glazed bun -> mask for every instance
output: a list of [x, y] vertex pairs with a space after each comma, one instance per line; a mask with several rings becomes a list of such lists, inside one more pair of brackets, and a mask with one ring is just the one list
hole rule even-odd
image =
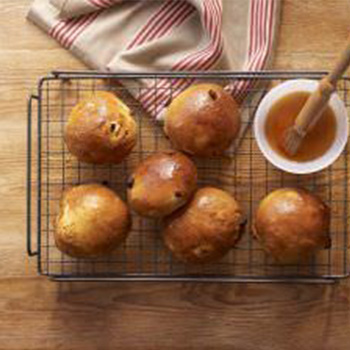
[[186, 206], [165, 219], [163, 234], [165, 244], [178, 260], [188, 263], [205, 263], [217, 260], [225, 255], [236, 243], [239, 239], [243, 226], [243, 216], [239, 205], [235, 199], [228, 193], [222, 190], [210, 187], [198, 189], [193, 198]]
[[129, 108], [119, 99], [111, 93], [107, 92], [96, 92], [94, 95], [79, 102], [72, 110], [67, 124], [65, 130], [65, 142], [70, 152], [83, 162], [99, 164], [106, 163], [118, 163], [124, 160], [132, 150], [136, 143], [136, 124], [132, 116]]
[[230, 94], [225, 91], [221, 86], [213, 84], [201, 84], [190, 87], [173, 100], [166, 113], [164, 130], [175, 148], [196, 156], [207, 157], [221, 155], [232, 143], [239, 133], [241, 123], [239, 109], [237, 104]]
[[319, 198], [308, 191], [302, 189], [290, 188], [282, 188], [272, 192], [265, 197], [260, 204], [257, 211], [254, 224], [254, 235], [261, 244], [265, 251], [270, 254], [278, 261], [284, 263], [293, 263], [307, 259], [316, 249], [325, 248], [329, 247], [331, 242], [329, 234], [330, 226], [330, 211], [326, 204]]
[[57, 247], [64, 253], [73, 257], [95, 257], [112, 252], [121, 242], [125, 240], [130, 229], [131, 221], [127, 207], [123, 201], [111, 190], [104, 186], [96, 184], [90, 184], [73, 187], [65, 192], [60, 202], [60, 209], [55, 224], [55, 231], [54, 236]]
[[169, 151], [154, 154], [145, 159], [136, 169], [130, 177], [128, 184], [128, 201], [132, 209], [140, 215], [150, 217], [162, 217], [168, 215], [185, 204], [192, 195], [196, 188], [197, 180], [197, 171], [195, 166], [189, 158], [179, 152]]

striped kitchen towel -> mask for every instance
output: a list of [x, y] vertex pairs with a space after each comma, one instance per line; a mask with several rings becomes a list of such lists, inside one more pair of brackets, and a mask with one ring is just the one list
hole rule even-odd
[[[266, 69], [271, 57], [279, 14], [280, 0], [34, 0], [27, 17], [46, 31], [64, 47], [69, 50], [87, 64], [91, 68], [104, 71], [129, 71], [136, 72], [159, 71], [187, 71], [232, 70], [257, 71]], [[161, 115], [170, 98], [170, 90], [173, 97], [187, 87], [191, 80], [168, 80], [160, 81], [157, 88], [151, 85], [155, 82], [141, 81], [148, 89], [134, 97], [140, 100], [145, 109], [155, 117]], [[241, 82], [225, 87], [238, 99], [244, 98], [250, 86], [247, 82]]]

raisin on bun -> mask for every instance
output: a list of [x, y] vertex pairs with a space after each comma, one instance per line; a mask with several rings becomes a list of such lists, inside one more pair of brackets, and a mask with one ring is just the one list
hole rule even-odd
[[240, 207], [236, 200], [228, 193], [220, 189], [210, 187], [206, 187], [198, 190], [194, 195], [191, 201], [185, 206], [165, 219], [164, 223], [163, 236], [165, 244], [178, 260], [188, 263], [205, 263], [217, 260], [224, 256], [236, 243], [239, 239], [244, 227], [244, 218]]
[[99, 164], [108, 163], [119, 163], [125, 159], [130, 153], [136, 144], [136, 123], [132, 116], [129, 108], [118, 98], [113, 94], [109, 92], [96, 92], [93, 96], [84, 99], [75, 106], [71, 112], [65, 130], [65, 142], [70, 152], [83, 162]]
[[167, 152], [160, 152], [152, 155], [145, 159], [136, 169], [130, 177], [128, 183], [128, 202], [133, 210], [140, 215], [148, 217], [162, 217], [168, 215], [185, 204], [189, 200], [196, 188], [197, 182], [197, 169], [191, 160], [181, 152], [169, 151]]
[[171, 102], [166, 113], [164, 130], [175, 148], [196, 156], [205, 157], [218, 156], [228, 149], [239, 133], [241, 122], [239, 109], [237, 104], [233, 97], [220, 86], [215, 84], [199, 84], [191, 87], [184, 91]]

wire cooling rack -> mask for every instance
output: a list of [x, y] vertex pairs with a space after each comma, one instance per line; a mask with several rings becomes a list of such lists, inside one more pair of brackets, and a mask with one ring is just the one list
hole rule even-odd
[[[230, 281], [329, 281], [349, 276], [349, 252], [348, 239], [350, 212], [349, 205], [349, 172], [348, 168], [349, 146], [332, 166], [316, 174], [299, 176], [285, 173], [275, 168], [266, 161], [260, 152], [252, 134], [251, 126], [255, 112], [260, 100], [271, 87], [288, 79], [305, 78], [320, 79], [324, 76], [323, 72], [196, 73], [120, 74], [88, 72], [55, 72], [40, 80], [36, 94], [29, 99], [28, 114], [28, 183], [27, 246], [28, 254], [37, 258], [38, 273], [57, 280], [137, 280]], [[254, 80], [254, 87], [250, 89], [250, 97], [242, 103], [243, 130], [237, 143], [224, 157], [204, 160], [194, 159], [198, 167], [200, 185], [210, 184], [227, 190], [233, 194], [241, 204], [248, 218], [246, 231], [237, 246], [218, 262], [201, 266], [186, 265], [175, 260], [162, 243], [159, 222], [132, 214], [133, 228], [128, 240], [110, 256], [96, 259], [77, 259], [64, 255], [56, 248], [53, 237], [53, 222], [63, 190], [73, 185], [94, 182], [102, 183], [112, 188], [125, 199], [127, 177], [135, 166], [149, 154], [171, 147], [162, 130], [162, 126], [148, 117], [136, 100], [132, 98], [130, 92], [143, 92], [138, 79], [152, 79], [155, 86], [168, 77], [174, 82], [180, 80], [195, 79], [199, 82], [219, 82], [225, 85], [234, 82]], [[280, 265], [273, 261], [261, 248], [251, 235], [254, 213], [260, 200], [270, 191], [285, 186], [304, 187], [320, 195], [330, 205], [332, 216], [331, 227], [332, 247], [316, 252], [310, 261], [291, 265]], [[65, 123], [72, 107], [85, 95], [98, 91], [112, 91], [124, 100], [132, 110], [138, 124], [138, 143], [130, 157], [120, 165], [90, 165], [78, 162], [67, 150], [63, 137]], [[343, 78], [338, 85], [338, 92], [349, 110], [349, 78]]]

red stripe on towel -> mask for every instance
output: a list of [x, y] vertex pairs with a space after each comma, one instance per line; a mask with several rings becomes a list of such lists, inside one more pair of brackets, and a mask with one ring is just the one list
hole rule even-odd
[[69, 49], [86, 28], [92, 24], [98, 16], [99, 16], [100, 12], [95, 12], [88, 16], [87, 15], [85, 20], [81, 22], [78, 26], [76, 26], [75, 30], [71, 32], [69, 36], [67, 37], [62, 45]]
[[99, 15], [101, 11], [97, 11], [87, 15], [83, 15], [72, 19], [58, 21], [51, 29], [48, 33], [55, 39], [63, 46], [68, 49], [70, 48], [75, 41], [80, 35]]
[[[202, 5], [203, 17], [203, 25], [207, 32], [210, 38], [209, 44], [203, 49], [197, 52], [191, 54], [186, 57], [173, 66], [172, 70], [208, 70], [217, 62], [221, 55], [223, 50], [222, 25], [222, 8], [220, 0], [204, 0]], [[152, 104], [157, 103], [160, 108], [167, 103], [170, 95], [173, 97], [182, 91], [186, 87], [192, 83], [188, 80], [180, 80], [174, 83], [173, 81], [165, 80], [158, 85], [157, 94], [152, 89], [141, 95], [139, 97], [145, 108], [149, 109]], [[172, 92], [168, 90], [171, 86]]]
[[90, 3], [94, 6], [99, 9], [105, 9], [110, 7], [114, 5], [116, 2], [109, 0], [89, 0]]
[[[250, 50], [248, 52], [247, 58], [243, 69], [249, 71], [258, 71], [264, 68], [265, 65], [271, 51], [273, 40], [273, 24], [275, 20], [276, 0], [252, 0], [250, 11], [249, 46]], [[241, 81], [227, 87], [227, 90], [231, 92], [236, 98], [240, 100], [244, 99], [254, 85], [253, 81]]]
[[128, 50], [140, 45], [145, 42], [146, 42], [148, 37], [158, 28], [159, 24], [164, 16], [168, 13], [172, 14], [175, 9], [179, 7], [179, 2], [175, 0], [170, 0], [172, 1], [167, 1], [161, 6], [159, 8], [149, 19], [144, 26], [142, 26], [130, 43], [127, 47]]

